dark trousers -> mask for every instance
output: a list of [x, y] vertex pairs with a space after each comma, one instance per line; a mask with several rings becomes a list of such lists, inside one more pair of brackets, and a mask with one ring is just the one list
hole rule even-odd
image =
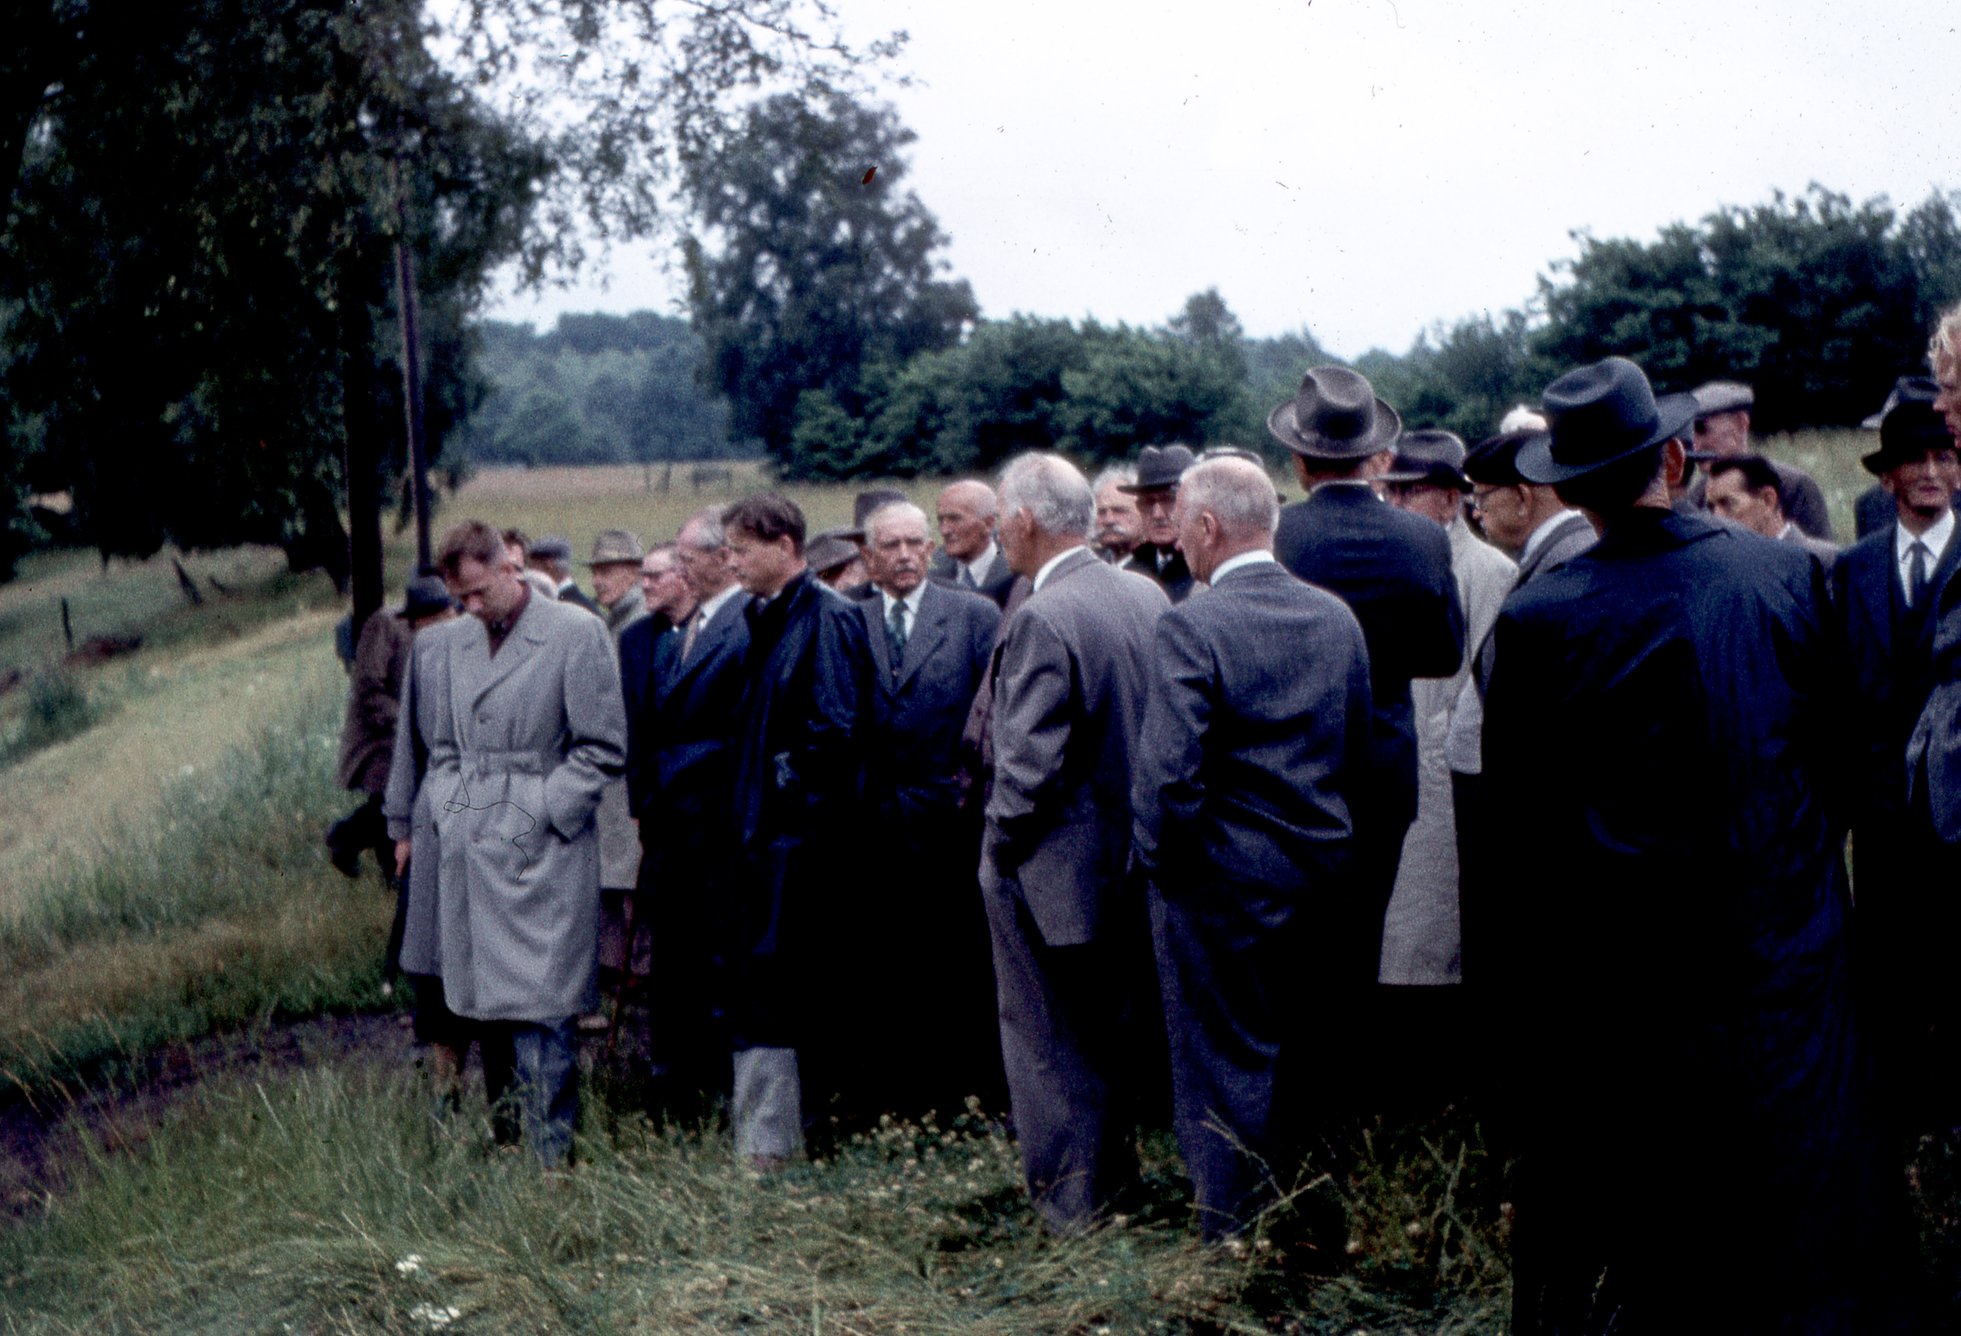
[[1290, 1182], [1299, 1165], [1300, 1127], [1282, 1127], [1274, 1114], [1282, 1064], [1304, 1032], [1306, 981], [1323, 970], [1329, 932], [1310, 932], [1293, 905], [1258, 889], [1219, 881], [1150, 891], [1149, 906], [1169, 1043], [1175, 1133], [1192, 1182], [1201, 1230], [1211, 1240], [1239, 1231]]
[[569, 1157], [578, 1110], [577, 1066], [572, 1017], [541, 1021], [478, 1021], [487, 1095], [492, 1108], [493, 1130], [499, 1144], [515, 1144], [520, 1131], [539, 1161], [548, 1167], [563, 1165]]
[[1138, 1006], [1135, 981], [1148, 957], [1141, 905], [1129, 925], [1110, 912], [1098, 940], [1081, 945], [1049, 946], [1011, 883], [986, 896], [996, 975], [1002, 1052], [1011, 1105], [1031, 1199], [1051, 1227], [1070, 1233], [1090, 1226], [1138, 1176], [1135, 1137], [1139, 1077], [1132, 1060], [1140, 1031], [1155, 1026], [1156, 1009]]

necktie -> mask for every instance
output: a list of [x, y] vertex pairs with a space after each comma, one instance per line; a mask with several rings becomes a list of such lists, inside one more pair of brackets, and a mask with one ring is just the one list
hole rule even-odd
[[978, 586], [970, 566], [962, 563], [960, 567], [961, 582], [964, 588], [971, 590], [977, 590]]
[[1923, 541], [1916, 539], [1909, 548], [1910, 557], [1908, 589], [1908, 605], [1913, 608], [1920, 608], [1926, 591], [1927, 579], [1927, 561], [1929, 550]]
[[908, 636], [906, 620], [908, 611], [907, 604], [902, 600], [898, 600], [893, 603], [888, 620], [888, 628], [892, 654], [892, 672], [896, 677], [903, 656]]
[[705, 612], [699, 609], [689, 620], [681, 649], [681, 659], [683, 663], [688, 661], [704, 622]]

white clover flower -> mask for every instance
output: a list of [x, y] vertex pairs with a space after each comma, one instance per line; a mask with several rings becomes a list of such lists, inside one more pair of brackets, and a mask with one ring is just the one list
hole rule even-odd
[[462, 1317], [461, 1310], [453, 1306], [439, 1306], [426, 1303], [415, 1305], [408, 1314], [412, 1319], [431, 1328], [443, 1328]]
[[395, 1263], [395, 1270], [402, 1275], [409, 1275], [419, 1270], [423, 1260], [419, 1254], [411, 1253]]

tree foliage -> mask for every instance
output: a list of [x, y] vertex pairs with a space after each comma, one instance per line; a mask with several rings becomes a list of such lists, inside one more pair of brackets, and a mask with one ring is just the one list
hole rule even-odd
[[1579, 255], [1540, 281], [1544, 323], [1533, 342], [1542, 374], [1615, 352], [1640, 361], [1660, 388], [1684, 389], [1711, 378], [1751, 381], [1757, 392], [1756, 424], [1767, 430], [1852, 423], [1873, 410], [1898, 375], [1922, 366], [1927, 336], [1938, 310], [1961, 294], [1961, 228], [1957, 228], [1954, 198], [1935, 195], [1902, 217], [1883, 197], [1860, 203], [1815, 185], [1798, 197], [1776, 194], [1768, 204], [1720, 209], [1697, 224], [1673, 223], [1651, 243], [1578, 235]]
[[708, 348], [710, 382], [730, 399], [736, 434], [757, 438], [787, 476], [809, 476], [819, 456], [794, 447], [797, 402], [806, 392], [823, 392], [850, 414], [867, 407], [860, 382], [868, 365], [893, 364], [954, 344], [979, 313], [967, 283], [942, 277], [944, 235], [917, 196], [904, 188], [906, 147], [916, 138], [888, 107], [863, 105], [837, 93], [814, 99], [780, 95], [753, 106], [738, 133], [721, 143], [701, 145], [684, 159], [683, 185], [697, 229], [683, 244], [694, 324]]
[[461, 432], [461, 452], [474, 462], [525, 465], [648, 462], [721, 456], [733, 452], [727, 429], [728, 407], [700, 385], [703, 346], [684, 321], [646, 311], [627, 315], [561, 314], [554, 329], [538, 335], [525, 325], [489, 321], [481, 327], [483, 397]]

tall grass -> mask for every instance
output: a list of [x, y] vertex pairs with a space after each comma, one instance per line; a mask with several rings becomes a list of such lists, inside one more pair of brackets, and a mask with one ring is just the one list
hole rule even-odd
[[319, 831], [346, 801], [329, 778], [341, 706], [337, 695], [319, 689], [302, 697], [290, 721], [272, 724], [214, 768], [170, 779], [153, 814], [105, 833], [99, 857], [16, 892], [14, 911], [0, 922], [0, 1083], [37, 1091], [139, 1056], [162, 1043], [264, 1015], [303, 1014], [375, 1002], [379, 994], [379, 956], [393, 899], [375, 879], [352, 884], [327, 867]]
[[21, 721], [10, 736], [0, 743], [0, 768], [6, 768], [29, 754], [82, 733], [100, 718], [101, 710], [77, 675], [63, 668], [53, 667], [36, 674], [28, 686]]
[[[1261, 1240], [1237, 1249], [1204, 1246], [1184, 1228], [1182, 1193], [1163, 1145], [1148, 1160], [1154, 1203], [1127, 1223], [1066, 1240], [1039, 1231], [1021, 1195], [1015, 1147], [998, 1129], [967, 1115], [948, 1126], [889, 1124], [845, 1142], [827, 1159], [763, 1181], [735, 1165], [724, 1136], [656, 1131], [642, 1118], [597, 1107], [581, 1132], [581, 1162], [568, 1176], [542, 1176], [527, 1157], [488, 1152], [481, 1106], [440, 1125], [413, 1074], [359, 1062], [262, 1081], [222, 1079], [174, 1110], [130, 1149], [109, 1153], [91, 1141], [78, 1181], [37, 1220], [0, 1235], [0, 1316], [17, 1331], [103, 1330], [584, 1332], [960, 1332], [1497, 1331], [1504, 1304], [1502, 1269], [1412, 1288], [1364, 1253], [1343, 1279], [1312, 1283], [1285, 1274]], [[1371, 1203], [1348, 1202], [1357, 1235], [1390, 1231], [1394, 1221], [1366, 1222]], [[1494, 1176], [1475, 1150], [1457, 1147], [1470, 1178]], [[1371, 1161], [1362, 1181], [1402, 1173], [1392, 1156]]]

